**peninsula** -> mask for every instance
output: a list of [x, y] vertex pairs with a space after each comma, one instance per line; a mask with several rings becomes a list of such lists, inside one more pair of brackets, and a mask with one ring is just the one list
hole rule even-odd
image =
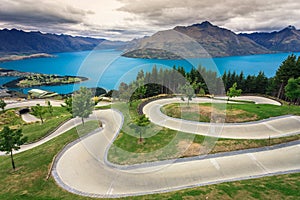
[[0, 62], [3, 62], [14, 61], [27, 59], [38, 58], [50, 58], [55, 57], [54, 55], [43, 53], [36, 53], [38, 54], [22, 55], [12, 55], [1, 57], [0, 58]]
[[18, 87], [23, 88], [37, 86], [52, 86], [68, 84], [72, 84], [81, 82], [86, 81], [89, 79], [85, 77], [73, 76], [64, 76], [44, 74], [35, 73], [27, 72], [22, 72], [13, 70], [5, 69], [1, 69], [0, 67], [0, 77], [9, 76], [11, 76], [20, 77], [3, 85], [4, 87], [9, 88], [16, 88]]

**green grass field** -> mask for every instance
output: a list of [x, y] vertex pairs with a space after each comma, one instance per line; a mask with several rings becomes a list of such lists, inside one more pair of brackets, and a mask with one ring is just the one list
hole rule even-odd
[[10, 109], [3, 112], [1, 110], [0, 115], [0, 129], [1, 131], [4, 126], [10, 126], [12, 128], [18, 128], [22, 127], [24, 123], [20, 116], [19, 116], [16, 114], [14, 109]]
[[[46, 181], [46, 177], [53, 158], [62, 149], [64, 145], [73, 141], [79, 137], [75, 128], [40, 146], [28, 151], [15, 155], [17, 170], [11, 171], [10, 157], [0, 157], [0, 200], [13, 200], [11, 199], [21, 200], [87, 200], [92, 198], [83, 197], [72, 194], [62, 189], [57, 185], [52, 177]], [[137, 197], [119, 198], [122, 199], [144, 200], [173, 199], [177, 200], [190, 199], [204, 199], [208, 196], [208, 199], [271, 199], [299, 199], [300, 173], [295, 174], [283, 175], [250, 180], [240, 181], [200, 187], [167, 193], [142, 196]], [[84, 129], [87, 133], [97, 126], [97, 122], [87, 122]]]
[[[109, 151], [108, 160], [114, 163], [121, 164], [134, 164], [162, 160], [173, 159], [183, 157], [188, 157], [206, 154], [208, 152], [201, 150], [207, 148], [210, 150], [209, 154], [224, 152], [269, 146], [288, 142], [298, 140], [300, 139], [300, 135], [286, 137], [273, 139], [251, 140], [223, 139], [219, 139], [179, 132], [158, 126], [152, 123], [145, 128], [142, 135], [144, 139], [142, 144], [138, 143], [139, 133], [136, 133], [135, 130], [130, 127], [130, 123], [137, 115], [137, 108], [141, 101], [137, 102], [133, 102], [132, 106], [120, 103], [112, 106], [112, 107], [121, 111], [124, 115], [124, 125], [120, 134]], [[300, 107], [295, 106], [291, 106], [288, 112], [289, 106], [256, 105], [254, 104], [238, 104], [233, 106], [232, 110], [245, 110], [245, 112], [256, 113], [260, 120], [270, 117], [284, 115], [289, 113], [298, 114], [300, 113]], [[222, 105], [216, 104], [219, 109], [222, 108]], [[204, 104], [204, 106], [210, 107], [210, 104]], [[180, 104], [170, 104], [176, 106]], [[123, 153], [124, 151], [129, 153]]]
[[6, 125], [12, 127], [10, 128], [22, 129], [23, 135], [28, 137], [28, 143], [33, 142], [38, 140], [48, 134], [53, 130], [58, 127], [61, 123], [71, 118], [71, 114], [68, 113], [64, 108], [60, 107], [53, 107], [53, 114], [47, 113], [44, 114], [43, 117], [45, 121], [42, 125], [40, 122], [38, 122], [30, 124], [26, 124], [21, 118], [20, 116], [15, 113], [15, 109], [8, 110], [1, 114], [0, 123], [0, 129], [1, 129]]
[[291, 105], [291, 106], [284, 105], [284, 106], [269, 105], [245, 104], [231, 104], [226, 106], [226, 104], [213, 104], [209, 103], [193, 104], [188, 105], [184, 103], [184, 104], [175, 103], [173, 104], [166, 105], [160, 109], [163, 113], [171, 117], [184, 119], [187, 120], [206, 122], [210, 122], [211, 115], [214, 113], [214, 115], [218, 115], [224, 119], [226, 119], [226, 122], [243, 122], [254, 121], [285, 115], [291, 114], [296, 115], [300, 115], [300, 107]]
[[43, 124], [38, 122], [38, 123], [26, 125], [22, 128], [23, 130], [23, 134], [28, 137], [28, 142], [33, 142], [38, 140], [48, 134], [53, 130], [57, 128], [60, 124], [69, 119], [71, 119], [71, 114], [67, 112], [65, 108], [59, 107], [53, 107], [53, 114], [48, 113], [48, 112], [43, 115], [44, 120]]

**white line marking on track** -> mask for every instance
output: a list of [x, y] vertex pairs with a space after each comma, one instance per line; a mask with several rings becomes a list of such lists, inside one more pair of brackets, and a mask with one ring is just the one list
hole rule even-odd
[[215, 159], [210, 159], [210, 161], [214, 167], [218, 170], [220, 170], [220, 166]]
[[264, 171], [268, 173], [270, 173], [270, 172], [262, 163], [257, 160], [255, 156], [251, 153], [248, 153], [250, 154], [246, 154], [250, 157], [250, 159], [254, 161], [257, 166], [259, 167]]
[[105, 193], [108, 195], [112, 195], [113, 191], [113, 187], [112, 187], [114, 182], [112, 182], [107, 192]]
[[278, 133], [281, 133], [281, 131], [280, 131], [269, 124], [268, 123], [264, 123], [265, 127], [266, 126], [270, 129]]
[[298, 116], [293, 116], [293, 118], [299, 121], [300, 121], [300, 117]]

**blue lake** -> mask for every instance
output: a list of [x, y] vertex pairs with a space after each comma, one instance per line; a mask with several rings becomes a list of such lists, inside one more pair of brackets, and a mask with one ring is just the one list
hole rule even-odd
[[[269, 77], [274, 76], [276, 71], [280, 65], [287, 57], [290, 53], [259, 55], [216, 58], [210, 59], [204, 58], [200, 59], [176, 60], [137, 59], [121, 57], [120, 54], [123, 52], [112, 50], [99, 50], [95, 51], [72, 52], [55, 54], [56, 57], [52, 58], [40, 58], [0, 63], [0, 68], [10, 69], [27, 72], [35, 72], [48, 74], [67, 75], [74, 75], [88, 77], [90, 80], [79, 84], [70, 85], [56, 86], [34, 87], [64, 94], [77, 90], [80, 86], [95, 87], [99, 86], [108, 89], [117, 89], [120, 82], [129, 82], [135, 79], [137, 72], [142, 69], [145, 71], [150, 71], [154, 65], [166, 68], [175, 66], [183, 66], [187, 71], [194, 67], [201, 65], [211, 70], [216, 71], [220, 74], [222, 74], [226, 71], [235, 71], [239, 74], [242, 70], [245, 75], [252, 75], [256, 74], [260, 71], [262, 71]], [[0, 77], [0, 86], [16, 77]], [[20, 90], [26, 93], [30, 88]], [[294, 53], [299, 57], [300, 53]]]
[[13, 80], [17, 79], [19, 77], [0, 77], [0, 86], [4, 84]]

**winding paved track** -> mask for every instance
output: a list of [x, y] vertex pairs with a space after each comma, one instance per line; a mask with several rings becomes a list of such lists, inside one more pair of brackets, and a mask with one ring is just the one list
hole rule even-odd
[[147, 194], [170, 191], [197, 186], [237, 180], [248, 179], [252, 178], [300, 171], [300, 142], [284, 147], [279, 147], [272, 150], [261, 150], [257, 152], [245, 151], [243, 153], [235, 152], [226, 156], [219, 156], [201, 159], [195, 158], [188, 161], [175, 160], [167, 162], [159, 162], [146, 164], [127, 169], [122, 167], [112, 166], [106, 161], [107, 151], [122, 124], [122, 117], [117, 111], [104, 111], [101, 115], [102, 120], [107, 124], [103, 131], [96, 132], [92, 135], [72, 145], [64, 150], [56, 162], [53, 174], [57, 182], [67, 190], [74, 193], [87, 196], [98, 197], [116, 197]]
[[81, 195], [99, 197], [115, 197], [146, 194], [169, 191], [202, 185], [213, 184], [223, 182], [280, 174], [296, 172], [300, 172], [300, 142], [296, 142], [283, 146], [279, 146], [270, 150], [266, 149], [238, 152], [205, 158], [193, 158], [188, 161], [184, 160], [158, 162], [134, 167], [126, 169], [116, 166], [112, 166], [106, 159], [108, 150], [112, 142], [117, 135], [123, 123], [123, 119], [122, 114], [114, 110], [107, 110], [103, 111], [95, 112], [93, 118], [96, 114], [106, 124], [103, 130], [97, 130], [85, 137], [69, 145], [61, 152], [56, 161], [52, 173], [56, 181], [68, 191]]
[[[255, 122], [243, 123], [235, 123], [230, 124], [226, 123], [205, 123], [189, 121], [173, 118], [167, 116], [160, 111], [161, 107], [168, 104], [175, 103], [182, 103], [181, 99], [164, 99], [151, 102], [144, 107], [143, 111], [149, 118], [152, 122], [160, 126], [184, 132], [208, 136], [221, 138], [244, 139], [261, 139], [276, 138], [300, 134], [300, 116], [283, 116]], [[278, 105], [278, 102], [268, 99], [260, 97], [254, 98], [256, 97], [248, 97], [249, 98], [259, 104], [273, 104]], [[197, 98], [192, 101], [192, 103], [220, 103], [225, 101], [208, 99], [206, 98]], [[239, 97], [239, 100], [246, 100], [247, 97]]]

